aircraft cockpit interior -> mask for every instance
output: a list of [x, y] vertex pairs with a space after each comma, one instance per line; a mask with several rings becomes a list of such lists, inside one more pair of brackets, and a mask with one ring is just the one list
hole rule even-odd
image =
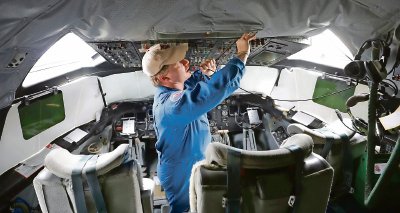
[[[211, 135], [201, 159], [190, 166], [190, 178], [185, 180], [188, 184], [186, 212], [326, 212], [331, 213], [354, 212], [399, 212], [400, 204], [396, 199], [400, 192], [400, 82], [400, 5], [394, 0], [384, 0], [381, 4], [368, 0], [330, 1], [326, 0], [298, 1], [195, 1], [190, 3], [182, 1], [55, 1], [48, 2], [5, 1], [0, 7], [0, 56], [0, 212], [26, 213], [43, 212], [130, 212], [158, 213], [173, 212], [161, 173], [159, 164], [190, 164], [177, 152], [175, 161], [161, 162], [159, 118], [156, 96], [158, 87], [144, 71], [144, 56], [154, 44], [166, 49], [187, 43], [188, 48], [184, 57], [189, 63], [188, 71], [193, 75], [201, 69], [205, 60], [215, 59], [215, 74], [229, 66], [231, 60], [239, 57], [237, 42], [246, 34], [256, 37], [250, 41], [243, 76], [237, 89], [205, 113], [201, 131], [205, 131]], [[199, 81], [208, 82], [213, 76], [202, 75]], [[179, 179], [179, 169], [173, 178]], [[182, 133], [170, 131], [170, 135]], [[173, 94], [169, 99], [175, 102]]]

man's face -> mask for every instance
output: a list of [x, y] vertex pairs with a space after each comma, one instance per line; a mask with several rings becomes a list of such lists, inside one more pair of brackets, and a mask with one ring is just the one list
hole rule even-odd
[[189, 70], [189, 61], [186, 59], [184, 59], [180, 61], [175, 63], [168, 66], [167, 73], [164, 77], [168, 77], [170, 82], [173, 83], [184, 83], [189, 77], [190, 79], [191, 74]]

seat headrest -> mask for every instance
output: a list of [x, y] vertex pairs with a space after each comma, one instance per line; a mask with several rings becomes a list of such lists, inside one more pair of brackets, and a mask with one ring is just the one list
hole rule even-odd
[[242, 168], [255, 169], [264, 169], [275, 168], [290, 165], [295, 163], [295, 155], [290, 152], [286, 147], [288, 147], [292, 145], [296, 145], [300, 147], [305, 157], [309, 156], [312, 152], [313, 148], [313, 142], [310, 136], [303, 134], [297, 134], [290, 137], [285, 144], [278, 149], [265, 151], [254, 151], [244, 150], [232, 147], [224, 144], [218, 143], [213, 143], [209, 144], [206, 150], [206, 162], [210, 164], [215, 163], [222, 166], [226, 166], [227, 164], [228, 149], [232, 149], [241, 153], [241, 164]]
[[[340, 120], [336, 120], [336, 121], [331, 123], [324, 127], [319, 129], [311, 129], [301, 124], [290, 124], [287, 128], [288, 133], [291, 134], [304, 133], [309, 135], [313, 137], [314, 143], [319, 144], [324, 144], [325, 142], [325, 138], [328, 136], [332, 138], [337, 142], [341, 142], [342, 139], [341, 139], [340, 135], [346, 135], [349, 139], [353, 137], [355, 133], [355, 132], [346, 127]], [[349, 127], [353, 126], [352, 125], [351, 120], [346, 118], [342, 121]]]
[[[71, 177], [72, 172], [73, 168], [75, 168], [77, 164], [85, 155], [76, 155], [72, 154], [66, 150], [61, 148], [59, 148], [50, 151], [46, 157], [44, 163], [45, 167], [51, 172], [57, 176], [61, 178], [67, 178]], [[111, 152], [102, 154], [99, 155], [96, 164], [96, 171], [97, 175], [101, 175], [106, 173], [116, 167], [120, 165], [124, 161], [126, 152], [127, 154], [128, 144], [122, 144]]]

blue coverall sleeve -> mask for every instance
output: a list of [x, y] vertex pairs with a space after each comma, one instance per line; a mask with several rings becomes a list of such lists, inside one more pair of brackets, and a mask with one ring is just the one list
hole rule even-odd
[[227, 63], [225, 67], [216, 72], [207, 82], [199, 81], [193, 88], [189, 88], [182, 91], [178, 91], [171, 95], [168, 101], [169, 103], [165, 110], [170, 112], [164, 113], [170, 116], [166, 119], [172, 119], [171, 122], [178, 125], [187, 124], [198, 118], [215, 107], [237, 89], [239, 88], [241, 79], [243, 75], [245, 66], [241, 60], [237, 58], [233, 58]]
[[191, 76], [188, 80], [185, 81], [185, 88], [192, 88], [200, 81], [202, 81], [207, 79], [209, 78], [205, 76], [200, 70], [196, 70]]

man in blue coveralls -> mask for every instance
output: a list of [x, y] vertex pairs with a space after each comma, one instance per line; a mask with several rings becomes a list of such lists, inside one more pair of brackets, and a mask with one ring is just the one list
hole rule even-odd
[[189, 182], [192, 166], [198, 161], [204, 159], [204, 150], [211, 140], [209, 125], [206, 113], [215, 107], [237, 89], [240, 85], [240, 81], [244, 73], [245, 64], [250, 51], [249, 41], [255, 39], [255, 34], [245, 33], [236, 41], [237, 53], [223, 68], [216, 72], [215, 60], [206, 60], [200, 66], [200, 70], [190, 73], [188, 60], [184, 58], [188, 49], [188, 43], [171, 46], [158, 44], [149, 48], [142, 60], [143, 72], [150, 77], [157, 88], [154, 98], [153, 110], [154, 114], [154, 126], [158, 140], [156, 146], [159, 155], [158, 174], [161, 184], [165, 191], [170, 207], [170, 212], [179, 213], [189, 210]]

